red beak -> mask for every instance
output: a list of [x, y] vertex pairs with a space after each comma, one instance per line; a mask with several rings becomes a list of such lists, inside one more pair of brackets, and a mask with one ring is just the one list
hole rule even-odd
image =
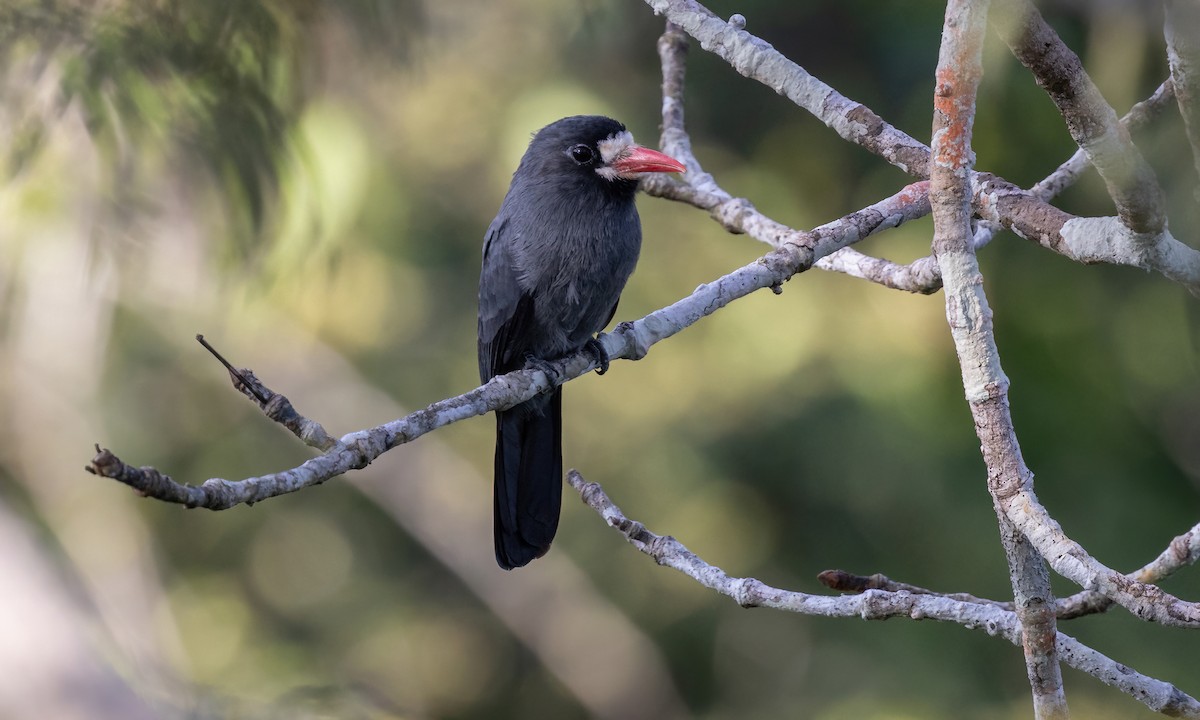
[[641, 173], [658, 172], [685, 172], [686, 168], [681, 162], [660, 152], [639, 146], [634, 145], [612, 162], [611, 166], [622, 177], [635, 177]]

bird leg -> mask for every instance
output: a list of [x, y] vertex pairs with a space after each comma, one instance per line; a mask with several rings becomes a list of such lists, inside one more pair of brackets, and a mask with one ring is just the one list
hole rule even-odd
[[585, 349], [593, 354], [599, 367], [595, 368], [598, 375], [604, 375], [609, 368], [610, 363], [610, 359], [607, 352], [601, 343], [598, 338], [590, 338], [585, 345]]

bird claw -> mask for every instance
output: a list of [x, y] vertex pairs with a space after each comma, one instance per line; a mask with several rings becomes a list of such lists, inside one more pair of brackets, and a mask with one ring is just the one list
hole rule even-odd
[[598, 338], [591, 338], [586, 342], [585, 349], [593, 354], [598, 366], [596, 369], [597, 375], [603, 375], [609, 370], [610, 360], [608, 354], [601, 343]]
[[539, 370], [546, 375], [552, 386], [556, 385], [559, 374], [551, 362], [532, 355], [527, 355], [525, 359], [525, 369]]

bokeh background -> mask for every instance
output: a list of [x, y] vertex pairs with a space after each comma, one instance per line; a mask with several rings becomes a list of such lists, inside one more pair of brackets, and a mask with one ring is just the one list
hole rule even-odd
[[[643, 143], [657, 144], [659, 19], [638, 1], [365, 0], [4, 0], [0, 14], [0, 715], [9, 718], [1021, 718], [1031, 714], [1020, 649], [976, 631], [929, 622], [832, 620], [741, 608], [639, 554], [567, 492], [560, 535], [550, 556], [511, 574], [495, 568], [490, 540], [492, 420], [458, 423], [389, 453], [367, 470], [300, 493], [216, 514], [151, 501], [82, 472], [96, 442], [188, 482], [259, 475], [300, 464], [310, 452], [259, 414], [192, 338], [198, 332], [339, 435], [475, 387], [475, 303], [480, 241], [532, 131], [563, 115], [604, 112], [623, 120]], [[939, 295], [917, 297], [816, 270], [734, 304], [632, 362], [566, 388], [565, 461], [602, 485], [628, 514], [728, 570], [786, 588], [822, 593], [814, 575], [829, 567], [1002, 599], [1010, 592], [985, 478]], [[1200, 390], [1197, 301], [1163, 278], [1127, 268], [1079, 266], [1005, 233], [980, 254], [1021, 442], [1042, 499], [1068, 532], [1111, 567], [1136, 569], [1197, 520], [1200, 503]], [[894, 192], [910, 179], [694, 46], [688, 72], [687, 115], [698, 157], [726, 188], [791, 226], [812, 228]], [[714, 12], [746, 14], [749, 30], [912, 135], [926, 139], [943, 6], [932, 2], [798, 3], [720, 0]], [[634, 320], [761, 254], [766, 247], [723, 232], [700, 211], [643, 196], [644, 252], [617, 316]], [[1072, 153], [1071, 142], [1051, 103], [992, 36], [976, 127], [978, 166], [1028, 186]], [[1058, 2], [1044, 10], [1120, 113], [1166, 78], [1159, 10], [1155, 4]], [[1146, 625], [1120, 610], [1067, 623], [1063, 629], [1137, 669], [1198, 693], [1196, 634]], [[1174, 108], [1136, 137], [1168, 191], [1174, 235], [1197, 242], [1196, 176]], [[1067, 669], [1066, 692], [1079, 718], [1152, 717], [1141, 704]], [[904, 262], [928, 253], [931, 225], [926, 219], [864, 243], [863, 250]], [[1094, 172], [1060, 200], [1077, 214], [1112, 214]], [[1198, 574], [1187, 570], [1164, 585], [1184, 597], [1200, 598]]]

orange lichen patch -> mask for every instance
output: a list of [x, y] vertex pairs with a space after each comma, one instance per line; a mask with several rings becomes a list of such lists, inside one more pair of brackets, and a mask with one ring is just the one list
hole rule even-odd
[[928, 193], [929, 189], [929, 180], [923, 180], [911, 184], [902, 189], [894, 198], [898, 204], [906, 205], [922, 201]]
[[[948, 67], [939, 67], [936, 73], [934, 101], [936, 127], [933, 148], [936, 164], [956, 169], [969, 166], [973, 160], [970, 145], [977, 83], [965, 78], [959, 83], [962, 64], [956, 63]], [[959, 92], [957, 88], [963, 88], [967, 92]]]

